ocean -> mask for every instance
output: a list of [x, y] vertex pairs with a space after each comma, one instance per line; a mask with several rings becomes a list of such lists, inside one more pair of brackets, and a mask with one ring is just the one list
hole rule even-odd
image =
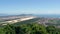
[[50, 14], [52, 15], [35, 15], [39, 17], [50, 18], [60, 18], [60, 15], [54, 15]]

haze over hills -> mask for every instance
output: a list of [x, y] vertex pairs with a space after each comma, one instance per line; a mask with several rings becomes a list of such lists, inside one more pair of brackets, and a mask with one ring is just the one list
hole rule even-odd
[[23, 16], [28, 14], [18, 14], [19, 15], [15, 14], [6, 14], [0, 13], [0, 16], [19, 16], [17, 15], [22, 16], [23, 15]]
[[8, 16], [8, 14], [6, 14], [0, 13], [0, 16]]
[[0, 17], [4, 17], [13, 16], [35, 16], [39, 17], [50, 18], [60, 18], [60, 15], [58, 14], [20, 14], [16, 15], [6, 14], [0, 13]]

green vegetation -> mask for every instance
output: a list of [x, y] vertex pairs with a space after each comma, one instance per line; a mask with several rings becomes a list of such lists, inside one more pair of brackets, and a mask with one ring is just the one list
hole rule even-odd
[[51, 26], [52, 24], [51, 25], [46, 27], [45, 25], [38, 24], [36, 21], [40, 19], [38, 18], [34, 19], [33, 19], [25, 21], [20, 22], [13, 24], [9, 24], [5, 26], [1, 26], [0, 29], [0, 34], [60, 34], [60, 29], [54, 26]]
[[49, 23], [46, 23], [46, 25], [51, 25], [60, 26], [60, 20], [48, 20]]
[[60, 29], [57, 28], [53, 26], [49, 26], [45, 27], [46, 26], [36, 23], [30, 23], [28, 24], [23, 24], [19, 26], [10, 25], [10, 24], [7, 25], [2, 28], [0, 28], [0, 34], [60, 34]]

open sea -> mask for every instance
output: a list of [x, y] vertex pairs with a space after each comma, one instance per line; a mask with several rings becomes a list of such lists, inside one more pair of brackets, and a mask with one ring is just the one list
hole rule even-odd
[[39, 17], [50, 18], [60, 18], [60, 15], [35, 15]]

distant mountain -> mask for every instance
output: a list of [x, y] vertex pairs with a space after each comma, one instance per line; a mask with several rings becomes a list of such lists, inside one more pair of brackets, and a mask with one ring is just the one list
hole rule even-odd
[[32, 16], [34, 14], [20, 14], [20, 16]]
[[8, 14], [0, 14], [0, 16], [8, 16]]
[[13, 17], [20, 16], [33, 16], [33, 14], [25, 14], [13, 15], [4, 14], [0, 14], [0, 18], [10, 17], [15, 16]]

